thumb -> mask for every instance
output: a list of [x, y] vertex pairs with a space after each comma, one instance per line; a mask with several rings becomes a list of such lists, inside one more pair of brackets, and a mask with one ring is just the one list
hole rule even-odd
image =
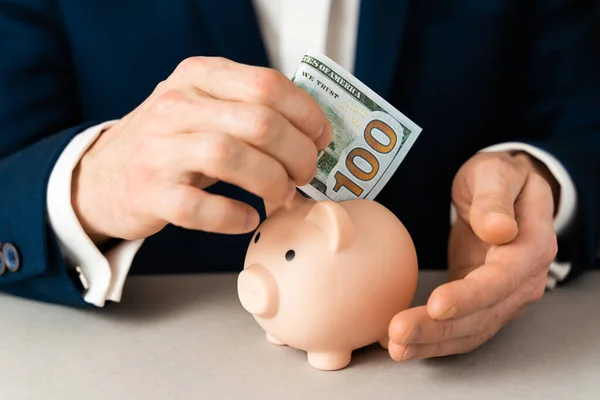
[[498, 157], [484, 160], [475, 167], [471, 186], [473, 195], [469, 216], [470, 224], [473, 231], [480, 239], [489, 244], [503, 244], [511, 241], [518, 235], [518, 226], [515, 216], [514, 205], [526, 181], [527, 173], [517, 167], [508, 160]]

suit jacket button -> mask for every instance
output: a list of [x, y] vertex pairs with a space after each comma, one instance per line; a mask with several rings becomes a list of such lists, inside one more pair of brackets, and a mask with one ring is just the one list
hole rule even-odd
[[6, 269], [13, 272], [17, 271], [20, 267], [20, 262], [19, 255], [16, 248], [10, 243], [5, 243], [2, 248], [2, 253]]

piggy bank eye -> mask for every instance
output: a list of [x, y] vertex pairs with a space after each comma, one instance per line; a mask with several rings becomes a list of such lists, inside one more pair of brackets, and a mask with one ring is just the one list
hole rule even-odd
[[256, 232], [258, 233], [256, 234], [254, 239], [254, 243], [257, 243], [259, 241], [260, 237], [260, 232]]
[[288, 261], [292, 261], [294, 259], [295, 255], [295, 251], [293, 250], [288, 250], [285, 255], [286, 260]]

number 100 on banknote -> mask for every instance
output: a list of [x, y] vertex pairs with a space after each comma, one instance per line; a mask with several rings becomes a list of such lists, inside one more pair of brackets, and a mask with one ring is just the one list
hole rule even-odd
[[305, 90], [317, 101], [327, 116], [333, 131], [333, 138], [328, 147], [319, 153], [316, 175], [310, 183], [299, 188], [315, 200], [332, 200], [337, 202], [354, 199], [374, 199], [394, 173], [421, 132], [421, 128], [397, 110], [386, 101], [333, 61], [325, 56], [314, 53], [305, 55], [292, 80], [296, 85]]

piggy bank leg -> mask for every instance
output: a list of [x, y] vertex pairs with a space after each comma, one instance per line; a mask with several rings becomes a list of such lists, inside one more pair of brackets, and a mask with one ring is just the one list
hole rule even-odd
[[267, 341], [271, 343], [272, 344], [276, 345], [283, 346], [286, 344], [282, 342], [275, 338], [271, 335], [268, 333], [266, 333], [266, 337]]
[[337, 370], [341, 369], [345, 367], [350, 363], [352, 351], [331, 351], [329, 352], [308, 352], [308, 361], [311, 366], [317, 369], [324, 370]]

